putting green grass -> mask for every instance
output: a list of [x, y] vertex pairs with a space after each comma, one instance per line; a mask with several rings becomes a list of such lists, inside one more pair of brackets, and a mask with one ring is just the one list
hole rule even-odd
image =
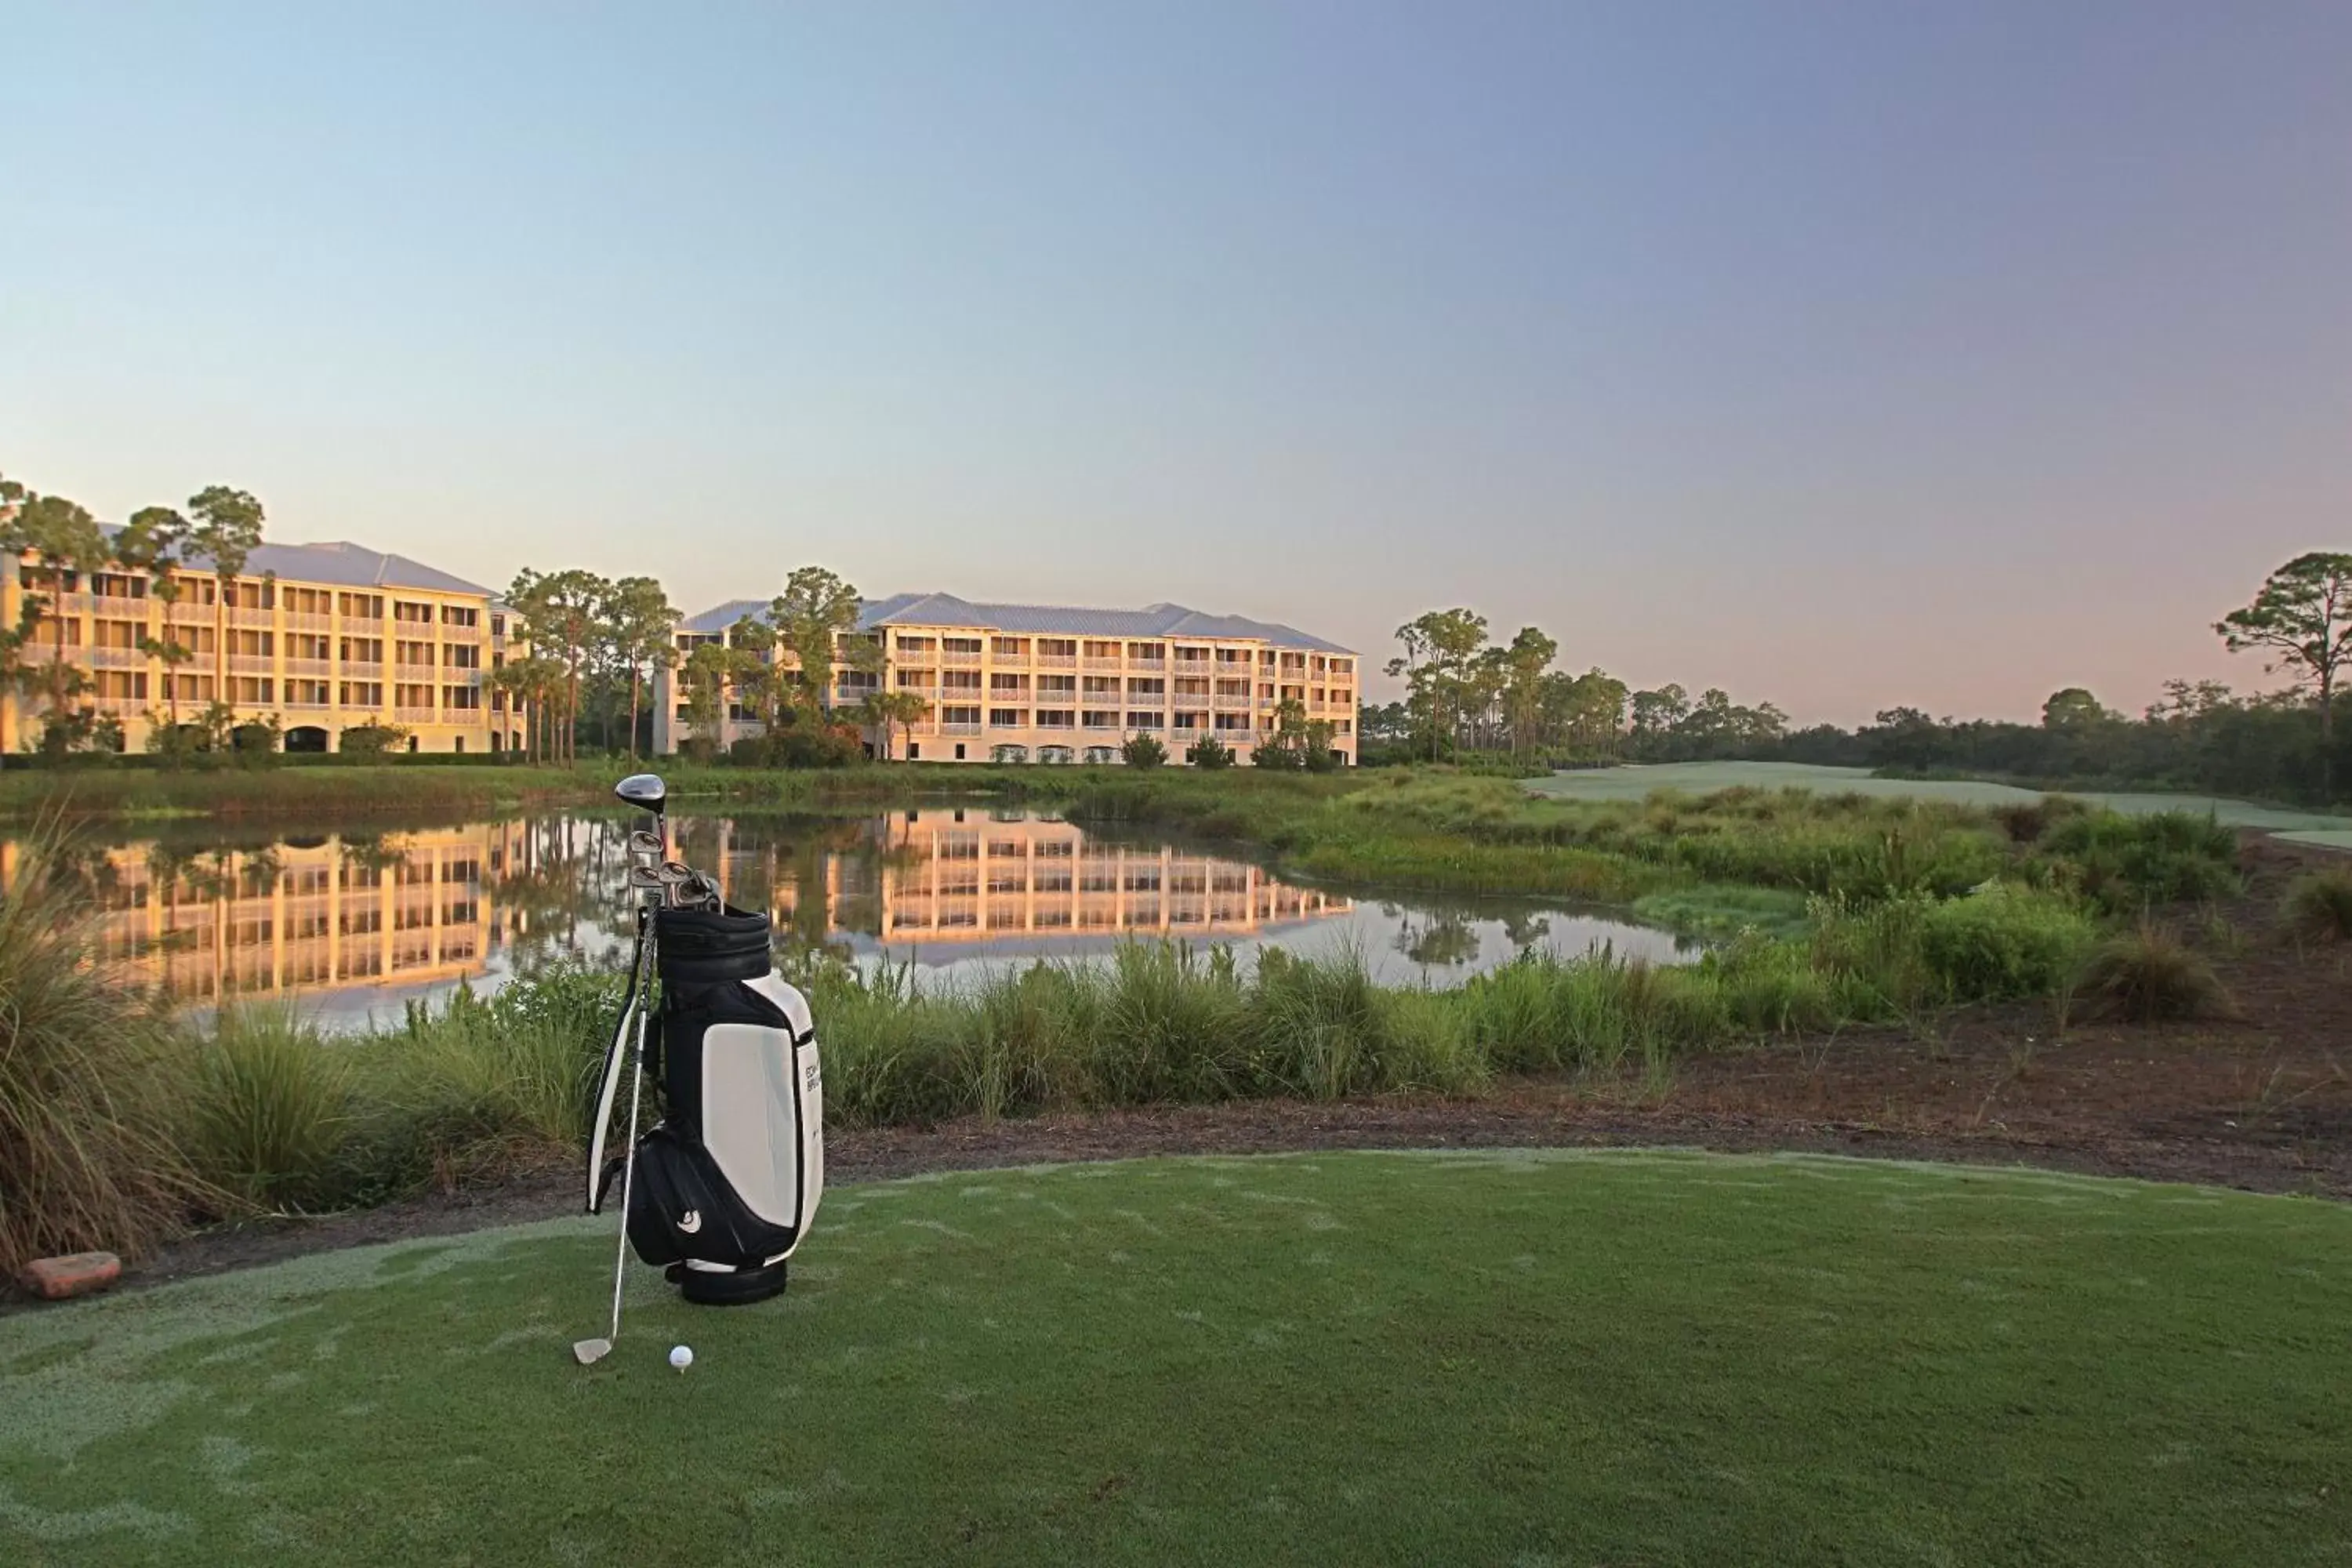
[[[1864, 769], [1766, 762], [1717, 762], [1625, 766], [1559, 773], [1527, 782], [1535, 792], [1571, 801], [1639, 800], [1660, 789], [1698, 795], [1737, 786], [1769, 789], [1802, 788], [1822, 794], [1854, 793], [1877, 796], [1900, 796], [1977, 805], [2016, 804], [2040, 799], [2042, 792], [1980, 780], [1912, 780], [1877, 777]], [[2352, 832], [2352, 817], [2279, 807], [2203, 795], [2084, 790], [2063, 792], [2133, 816], [2176, 810], [2212, 816], [2225, 826], [2269, 830], [2321, 843], [2331, 834]]]
[[[593, 1369], [572, 1365], [568, 1342], [602, 1328], [606, 1233], [583, 1220], [372, 1248], [0, 1320], [0, 1563], [2239, 1563], [2340, 1561], [2352, 1550], [2352, 1209], [2310, 1201], [2032, 1173], [1672, 1152], [1495, 1152], [1160, 1161], [961, 1174], [836, 1191], [786, 1299], [747, 1310], [688, 1310], [638, 1269], [620, 1345]], [[683, 1376], [664, 1363], [677, 1340], [698, 1357]]]

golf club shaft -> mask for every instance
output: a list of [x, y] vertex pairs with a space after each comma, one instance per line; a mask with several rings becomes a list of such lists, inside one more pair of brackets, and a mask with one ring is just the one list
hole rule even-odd
[[[624, 1165], [624, 1179], [612, 1311], [612, 1338], [617, 1339], [625, 1272], [628, 1221], [642, 1087], [644, 1047], [646, 1025], [646, 1013], [649, 1000], [646, 978], [650, 967], [649, 962], [632, 975], [632, 985], [636, 988], [636, 1012], [628, 1141]], [[649, 956], [654, 942], [649, 935], [643, 943]]]

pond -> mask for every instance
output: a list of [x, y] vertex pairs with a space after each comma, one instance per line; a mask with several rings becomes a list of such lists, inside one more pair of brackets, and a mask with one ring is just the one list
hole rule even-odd
[[[678, 855], [716, 876], [731, 904], [770, 911], [783, 946], [827, 951], [853, 963], [912, 964], [927, 984], [950, 983], [997, 964], [1097, 955], [1132, 937], [1228, 944], [1244, 960], [1270, 944], [1307, 956], [1356, 952], [1385, 983], [1448, 984], [1535, 949], [1574, 957], [1604, 944], [1619, 955], [1671, 963], [1696, 951], [1669, 933], [1610, 912], [1532, 901], [1294, 885], [1249, 862], [1159, 839], [1103, 836], [1044, 814], [940, 805], [852, 816], [790, 815], [682, 816], [671, 821]], [[201, 1007], [226, 998], [289, 994], [333, 1025], [398, 1019], [406, 1002], [436, 999], [465, 983], [484, 991], [560, 958], [616, 963], [630, 926], [622, 816], [573, 812], [388, 829], [382, 822], [246, 831], [214, 822], [85, 829], [71, 853], [100, 910], [105, 952], [140, 965], [175, 1000]], [[16, 875], [22, 843], [0, 838], [0, 879]]]

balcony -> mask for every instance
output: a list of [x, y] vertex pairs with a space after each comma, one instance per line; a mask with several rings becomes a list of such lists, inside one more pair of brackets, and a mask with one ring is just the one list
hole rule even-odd
[[277, 661], [273, 655], [230, 655], [227, 659], [227, 669], [233, 673], [266, 676], [276, 674]]
[[430, 707], [410, 707], [403, 706], [394, 708], [393, 711], [394, 722], [404, 724], [432, 723], [436, 721], [436, 710]]
[[1150, 671], [1160, 671], [1167, 669], [1168, 662], [1165, 658], [1132, 657], [1126, 660], [1126, 668], [1131, 670]]
[[150, 705], [148, 700], [131, 697], [100, 697], [91, 700], [95, 710], [102, 713], [123, 715], [142, 713]]
[[341, 672], [346, 678], [357, 679], [380, 679], [383, 676], [384, 668], [381, 660], [345, 660], [340, 665]]
[[146, 668], [150, 657], [142, 650], [135, 648], [110, 647], [99, 647], [89, 650], [89, 662], [93, 667], [100, 668]]
[[273, 609], [238, 605], [228, 609], [226, 613], [227, 624], [235, 626], [270, 627], [276, 624], [276, 613]]
[[982, 725], [976, 722], [960, 721], [944, 722], [939, 726], [939, 731], [948, 735], [976, 735], [981, 732]]
[[325, 613], [289, 612], [283, 616], [287, 629], [322, 633], [331, 630], [331, 617]]
[[325, 659], [290, 658], [284, 660], [284, 674], [296, 677], [326, 678], [331, 673], [331, 662]]
[[1049, 654], [1036, 654], [1031, 661], [1036, 666], [1045, 668], [1075, 668], [1079, 662], [1076, 655]]
[[949, 667], [975, 668], [982, 663], [982, 655], [978, 652], [963, 652], [943, 651], [940, 656], [941, 664]]
[[1117, 670], [1123, 668], [1124, 661], [1118, 656], [1105, 657], [1089, 655], [1082, 660], [1083, 668], [1097, 670]]

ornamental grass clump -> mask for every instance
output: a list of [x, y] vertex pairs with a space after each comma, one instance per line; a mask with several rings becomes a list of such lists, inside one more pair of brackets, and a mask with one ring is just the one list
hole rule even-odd
[[2289, 887], [2282, 905], [2283, 922], [2293, 940], [2308, 944], [2330, 944], [2352, 940], [2352, 870], [2333, 868], [2300, 877]]
[[2134, 1022], [2180, 1020], [2219, 1016], [2228, 1011], [2230, 1004], [2225, 989], [2205, 959], [2168, 930], [2145, 922], [2100, 944], [2083, 967], [2079, 991], [2095, 1012]]

